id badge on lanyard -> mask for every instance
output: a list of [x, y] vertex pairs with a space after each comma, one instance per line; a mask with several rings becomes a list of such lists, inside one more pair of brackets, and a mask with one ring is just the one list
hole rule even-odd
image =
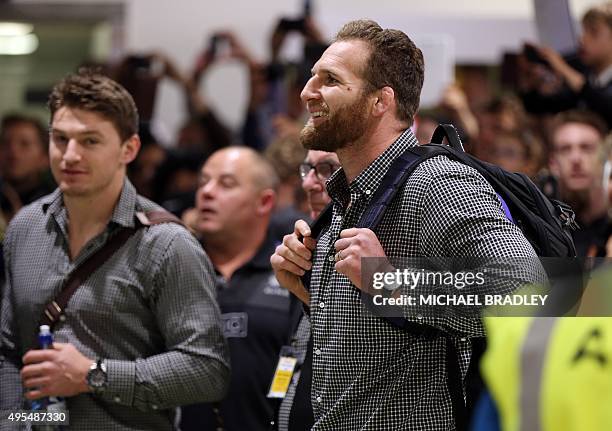
[[297, 363], [297, 359], [293, 347], [289, 346], [283, 346], [280, 352], [279, 359], [267, 396], [269, 398], [283, 399], [286, 395]]

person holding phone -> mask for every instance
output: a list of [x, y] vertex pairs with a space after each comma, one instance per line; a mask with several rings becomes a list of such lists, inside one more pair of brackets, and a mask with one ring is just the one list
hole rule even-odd
[[523, 64], [524, 72], [519, 83], [521, 95], [526, 109], [533, 113], [554, 113], [577, 108], [586, 108], [603, 117], [610, 127], [612, 124], [612, 1], [592, 7], [586, 12], [582, 20], [583, 33], [580, 42], [580, 58], [587, 68], [586, 74], [577, 70], [569, 64], [561, 55], [551, 48], [533, 45], [526, 45]]

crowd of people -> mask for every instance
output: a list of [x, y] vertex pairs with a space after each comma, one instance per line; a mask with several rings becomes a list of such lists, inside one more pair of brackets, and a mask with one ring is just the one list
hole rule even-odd
[[[73, 429], [270, 430], [315, 430], [468, 429], [528, 429], [528, 409], [546, 408], [510, 400], [504, 389], [517, 365], [506, 359], [532, 334], [525, 319], [512, 325], [450, 317], [404, 316], [402, 330], [363, 307], [362, 296], [370, 293], [362, 278], [362, 257], [389, 259], [415, 256], [538, 257], [520, 229], [504, 215], [497, 195], [483, 177], [467, 166], [440, 157], [424, 161], [401, 187], [375, 230], [358, 227], [371, 199], [394, 160], [411, 147], [427, 144], [438, 123], [455, 124], [469, 154], [513, 172], [525, 173], [548, 197], [569, 203], [581, 228], [571, 232], [578, 257], [612, 258], [612, 2], [590, 8], [581, 20], [580, 63], [570, 62], [550, 48], [530, 45], [541, 60], [520, 54], [518, 86], [477, 105], [459, 82], [448, 87], [436, 109], [419, 110], [420, 92], [427, 69], [421, 52], [406, 34], [363, 19], [345, 24], [331, 41], [325, 40], [312, 17], [279, 21], [272, 32], [268, 62], [257, 61], [231, 31], [217, 32], [190, 72], [182, 71], [162, 53], [126, 57], [118, 65], [82, 68], [57, 84], [49, 97], [49, 127], [24, 114], [7, 114], [0, 125], [0, 195], [3, 266], [0, 325], [0, 412], [28, 409], [31, 399], [65, 396]], [[210, 66], [224, 56], [242, 61], [250, 74], [250, 94], [240, 130], [229, 129], [208, 103], [199, 86]], [[188, 115], [169, 149], [155, 136], [155, 88], [161, 79], [171, 79], [183, 89]], [[476, 339], [493, 335], [482, 363], [484, 383], [478, 408], [459, 415], [458, 404], [465, 403], [468, 369], [474, 366]], [[303, 35], [304, 56], [300, 64], [283, 63], [278, 52], [290, 31]], [[53, 349], [39, 350], [36, 341], [39, 323], [48, 314], [56, 341]], [[585, 333], [605, 333], [612, 326], [602, 319], [570, 334], [583, 349]], [[598, 412], [594, 428], [563, 428], [551, 419], [542, 429], [603, 429], [611, 424]], [[522, 282], [542, 282], [541, 267], [522, 268]], [[332, 216], [320, 235], [310, 228], [328, 205]], [[450, 365], [456, 363], [463, 387], [458, 397], [451, 384]], [[66, 298], [60, 297], [78, 273], [78, 283]], [[600, 348], [609, 367], [612, 344]], [[126, 235], [119, 247], [111, 250], [113, 238]], [[0, 417], [0, 431], [15, 427]], [[96, 263], [92, 274], [78, 269]], [[516, 342], [501, 344], [500, 336]]]

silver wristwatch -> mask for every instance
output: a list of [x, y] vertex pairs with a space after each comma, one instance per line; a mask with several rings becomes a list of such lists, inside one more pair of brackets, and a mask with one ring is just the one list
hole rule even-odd
[[94, 394], [99, 394], [103, 393], [106, 388], [108, 379], [106, 365], [103, 360], [99, 358], [91, 366], [86, 378], [87, 384]]

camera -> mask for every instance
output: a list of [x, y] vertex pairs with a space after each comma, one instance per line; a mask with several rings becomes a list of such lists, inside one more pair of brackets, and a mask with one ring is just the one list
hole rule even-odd
[[529, 44], [525, 44], [524, 48], [523, 53], [524, 54], [526, 59], [531, 63], [535, 63], [544, 65], [548, 66], [548, 61], [542, 57], [534, 46]]
[[293, 31], [304, 32], [304, 28], [305, 20], [304, 18], [294, 19], [284, 18], [279, 21], [279, 29], [283, 30], [287, 32]]
[[296, 31], [301, 33], [305, 33], [305, 22], [306, 18], [310, 17], [312, 7], [311, 0], [304, 0], [303, 7], [302, 16], [296, 19], [284, 18], [281, 19], [278, 25], [278, 29], [287, 32]]
[[132, 70], [137, 71], [143, 71], [141, 70], [147, 71], [151, 68], [151, 57], [142, 55], [132, 55], [126, 58], [126, 62], [127, 66]]
[[229, 40], [225, 35], [219, 34], [215, 34], [211, 36], [209, 43], [209, 50], [213, 58], [223, 57], [229, 55], [230, 47]]

